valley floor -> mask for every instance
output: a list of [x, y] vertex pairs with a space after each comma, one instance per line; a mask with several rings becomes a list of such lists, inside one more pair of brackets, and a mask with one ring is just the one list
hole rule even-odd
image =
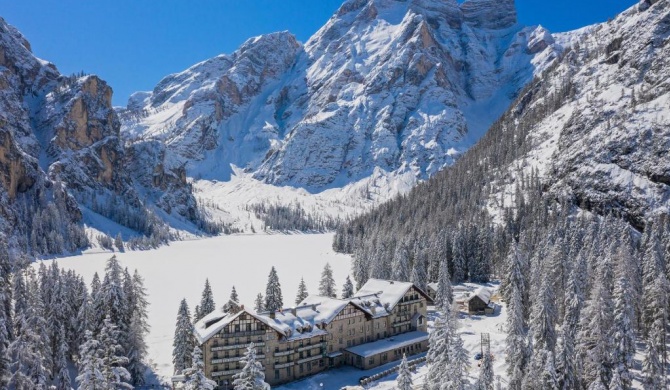
[[[258, 292], [264, 293], [268, 275], [272, 266], [276, 267], [281, 284], [285, 306], [293, 306], [300, 278], [304, 277], [309, 293], [316, 293], [322, 269], [327, 262], [332, 266], [337, 286], [342, 286], [350, 268], [350, 256], [333, 253], [331, 247], [333, 234], [295, 235], [272, 235], [258, 234], [221, 236], [207, 239], [175, 242], [155, 250], [147, 251], [133, 251], [115, 254], [122, 265], [132, 271], [136, 268], [145, 279], [145, 286], [149, 294], [149, 322], [151, 329], [147, 339], [149, 347], [149, 355], [157, 381], [168, 381], [172, 374], [172, 344], [178, 307], [182, 297], [187, 299], [191, 312], [199, 302], [205, 279], [209, 278], [217, 305], [224, 305], [234, 284], [243, 304], [252, 305]], [[61, 258], [57, 260], [62, 268], [75, 270], [90, 284], [95, 272], [103, 274], [106, 260], [113, 255], [109, 252], [91, 251], [79, 256]]]

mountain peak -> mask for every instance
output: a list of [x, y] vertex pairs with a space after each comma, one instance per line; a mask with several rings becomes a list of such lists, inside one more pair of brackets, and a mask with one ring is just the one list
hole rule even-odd
[[467, 0], [461, 6], [464, 18], [467, 23], [478, 28], [491, 29], [497, 30], [509, 28], [517, 24], [517, 14], [514, 0]]

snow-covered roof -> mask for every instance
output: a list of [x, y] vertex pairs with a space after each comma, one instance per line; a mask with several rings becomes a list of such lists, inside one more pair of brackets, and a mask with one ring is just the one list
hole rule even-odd
[[423, 291], [410, 282], [404, 282], [376, 279], [369, 279], [354, 296], [353, 298], [370, 301], [376, 299], [380, 302], [383, 307], [388, 307], [387, 311], [391, 311], [409, 290], [413, 287], [421, 294], [428, 299], [430, 299]]
[[315, 295], [310, 295], [303, 300], [298, 307], [305, 307], [314, 306], [316, 314], [308, 313], [314, 316], [313, 321], [316, 323], [329, 323], [349, 304], [349, 300], [345, 300]]
[[474, 291], [474, 293], [468, 299], [468, 301], [474, 298], [475, 296], [480, 298], [484, 303], [488, 304], [490, 300], [491, 296], [491, 290], [488, 290], [490, 289], [483, 287], [481, 287]]
[[365, 358], [371, 356], [398, 348], [401, 348], [416, 343], [424, 341], [428, 339], [428, 332], [415, 331], [397, 335], [390, 338], [380, 340], [344, 349], [348, 352]]
[[245, 309], [233, 315], [225, 312], [220, 309], [217, 309], [212, 312], [201, 319], [194, 324], [194, 334], [200, 345], [205, 342], [217, 333], [222, 330], [222, 329], [245, 311]]
[[438, 285], [438, 283], [436, 282], [431, 282], [433, 283], [428, 283], [427, 286], [429, 288], [433, 290], [433, 291], [437, 291]]

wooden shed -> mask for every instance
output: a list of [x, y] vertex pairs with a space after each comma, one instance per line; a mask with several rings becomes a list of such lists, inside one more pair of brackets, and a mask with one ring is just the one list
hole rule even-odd
[[491, 291], [485, 287], [481, 287], [474, 291], [472, 295], [468, 297], [467, 302], [467, 308], [469, 314], [492, 314], [494, 311], [494, 306], [491, 302]]

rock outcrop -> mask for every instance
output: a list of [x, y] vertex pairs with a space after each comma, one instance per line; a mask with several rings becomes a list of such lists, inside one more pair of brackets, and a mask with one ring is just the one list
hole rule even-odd
[[164, 79], [149, 93], [138, 93], [131, 98], [126, 109], [120, 112], [124, 136], [130, 140], [151, 138], [165, 143], [169, 168], [185, 166], [188, 176], [227, 180], [234, 164], [268, 183], [301, 187], [315, 192], [344, 185], [368, 177], [378, 168], [388, 172], [413, 172], [419, 179], [425, 179], [450, 163], [477, 140], [531, 78], [553, 60], [561, 50], [545, 29], [525, 28], [517, 24], [514, 1], [471, 0], [459, 5], [455, 0], [350, 0], [303, 46], [286, 32], [249, 39], [236, 53], [216, 57]]

